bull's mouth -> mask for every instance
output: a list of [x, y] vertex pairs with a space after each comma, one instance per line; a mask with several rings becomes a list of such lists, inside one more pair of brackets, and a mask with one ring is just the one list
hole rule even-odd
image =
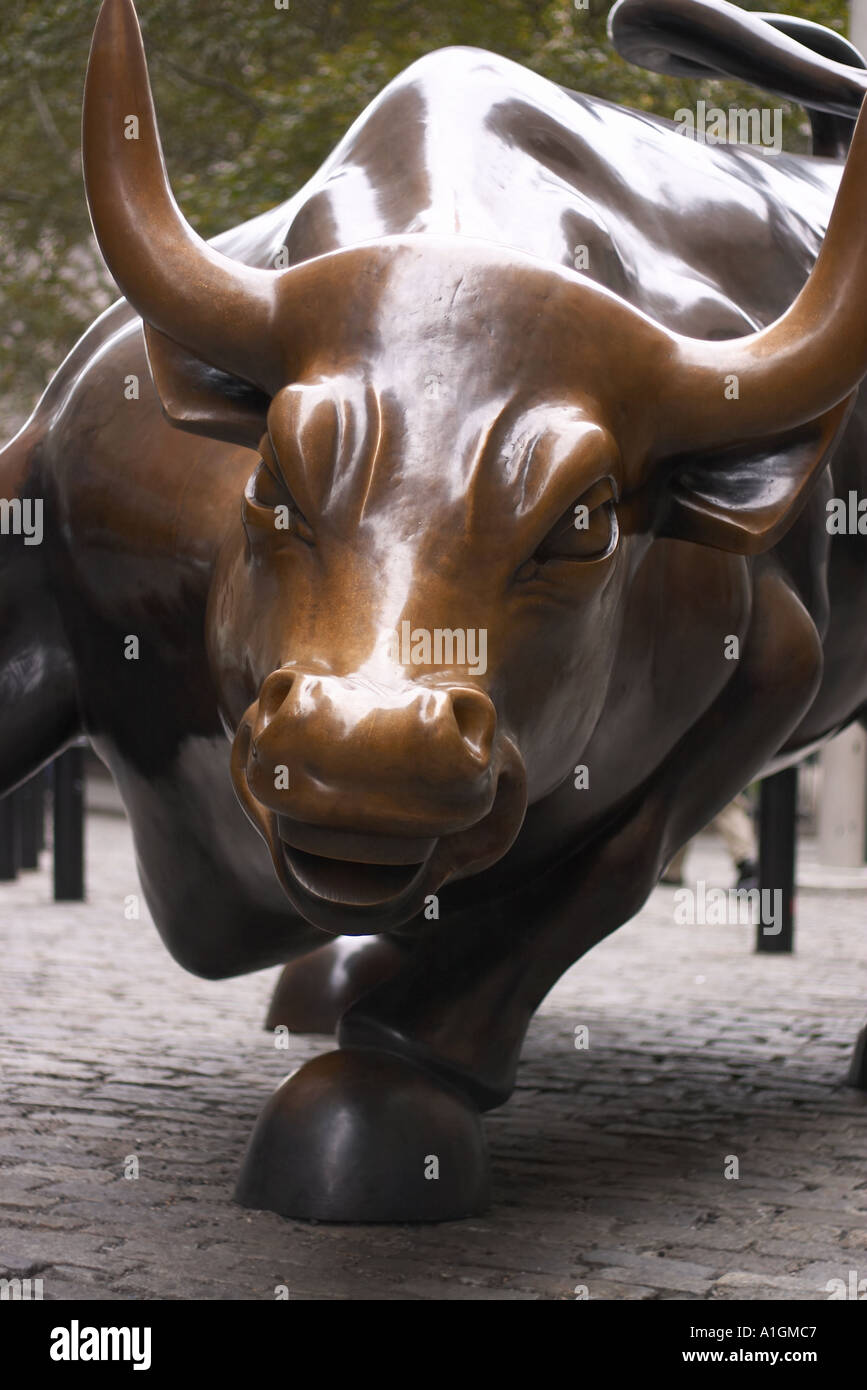
[[326, 902], [357, 908], [370, 908], [387, 904], [407, 893], [424, 872], [438, 842], [434, 839], [354, 834], [304, 824], [278, 814], [276, 827], [285, 864], [302, 889]]
[[482, 819], [465, 829], [437, 837], [367, 834], [297, 821], [269, 810], [253, 795], [246, 778], [247, 739], [240, 730], [233, 747], [232, 765], [234, 786], [246, 813], [268, 844], [276, 873], [291, 903], [310, 923], [332, 934], [366, 934], [392, 930], [422, 914], [429, 900], [446, 882], [476, 874], [499, 860], [510, 848], [522, 825], [526, 807], [526, 782], [522, 760], [510, 741], [505, 741], [492, 807]]
[[325, 902], [356, 908], [368, 908], [387, 905], [410, 891], [426, 869], [426, 863], [401, 865], [361, 863], [313, 854], [295, 849], [282, 841], [282, 850], [287, 867], [301, 888]]

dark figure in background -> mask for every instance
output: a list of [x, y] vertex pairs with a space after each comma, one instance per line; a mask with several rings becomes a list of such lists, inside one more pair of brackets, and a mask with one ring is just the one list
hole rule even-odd
[[[714, 817], [706, 828], [717, 832], [723, 839], [738, 876], [736, 887], [748, 891], [758, 887], [759, 866], [758, 861], [758, 852], [749, 801], [745, 794], [740, 794]], [[664, 871], [660, 882], [670, 885], [682, 885], [685, 863], [690, 848], [691, 840], [677, 852]]]

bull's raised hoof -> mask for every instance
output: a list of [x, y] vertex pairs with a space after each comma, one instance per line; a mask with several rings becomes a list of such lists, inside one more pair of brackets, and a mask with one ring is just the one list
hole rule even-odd
[[847, 1084], [852, 1087], [867, 1091], [867, 1024], [860, 1032], [856, 1041], [847, 1078]]
[[447, 1221], [478, 1214], [489, 1206], [489, 1183], [486, 1145], [479, 1113], [463, 1096], [438, 1084], [431, 1076], [397, 1057], [367, 1049], [333, 1051], [306, 1064], [275, 1091], [260, 1115], [244, 1160], [234, 1199], [245, 1207], [271, 1210], [288, 1217], [335, 1222]]
[[294, 1032], [333, 1035], [341, 1018], [348, 1008], [369, 991], [395, 974], [405, 959], [404, 951], [383, 936], [352, 940], [335, 941], [284, 967], [271, 1000], [265, 1024], [267, 1031], [283, 1025]]

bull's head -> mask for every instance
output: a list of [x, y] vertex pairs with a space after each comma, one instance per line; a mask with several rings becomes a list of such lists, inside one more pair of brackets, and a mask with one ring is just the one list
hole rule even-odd
[[[248, 268], [205, 244], [182, 218], [167, 182], [132, 0], [105, 0], [94, 38], [84, 112], [85, 177], [96, 234], [112, 274], [144, 320], [154, 381], [168, 416], [177, 426], [252, 447], [259, 455], [219, 562], [208, 613], [208, 647], [225, 721], [233, 737], [233, 773], [238, 796], [267, 841], [285, 891], [307, 918], [333, 932], [383, 930], [406, 922], [444, 882], [479, 871], [504, 855], [520, 829], [526, 806], [560, 784], [580, 757], [602, 709], [618, 642], [626, 588], [653, 537], [666, 534], [746, 555], [768, 548], [790, 525], [844, 417], [847, 399], [867, 366], [866, 261], [857, 249], [867, 213], [867, 129], [862, 116], [823, 251], [803, 292], [781, 320], [747, 338], [709, 343], [673, 334], [585, 277], [493, 244], [423, 235], [385, 238], [277, 270]], [[129, 114], [139, 117], [138, 139], [124, 138]]]

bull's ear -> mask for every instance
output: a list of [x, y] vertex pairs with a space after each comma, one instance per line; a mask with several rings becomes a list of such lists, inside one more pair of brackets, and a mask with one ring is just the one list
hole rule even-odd
[[253, 386], [204, 362], [146, 323], [144, 332], [151, 375], [166, 418], [179, 429], [256, 449], [265, 429], [269, 397]]
[[760, 554], [773, 546], [792, 525], [807, 498], [810, 487], [827, 462], [829, 452], [843, 429], [855, 399], [854, 394], [818, 419], [787, 435], [746, 446], [740, 445], [675, 463], [670, 478], [667, 514], [658, 534], [685, 540], [744, 555]]

